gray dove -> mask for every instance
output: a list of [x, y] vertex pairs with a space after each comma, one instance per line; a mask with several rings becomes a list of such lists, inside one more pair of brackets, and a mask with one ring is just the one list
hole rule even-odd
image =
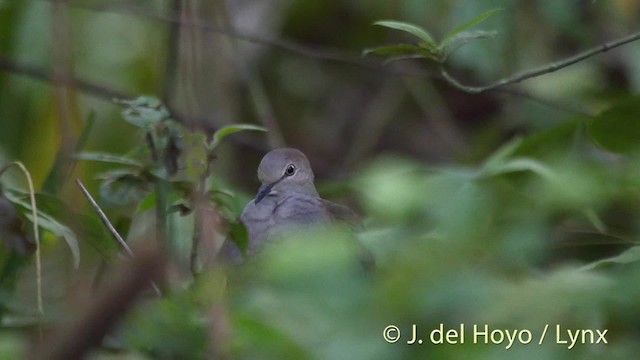
[[[279, 148], [271, 151], [264, 156], [258, 167], [258, 175], [261, 185], [255, 198], [246, 205], [240, 217], [247, 229], [249, 241], [246, 252], [248, 256], [254, 254], [264, 241], [278, 232], [287, 227], [336, 221], [344, 221], [356, 227], [359, 221], [353, 210], [345, 206], [320, 198], [314, 184], [314, 175], [307, 157], [299, 150], [292, 148]], [[237, 260], [241, 259], [241, 253], [237, 246], [231, 241], [227, 239], [221, 251], [224, 258], [231, 260]]]

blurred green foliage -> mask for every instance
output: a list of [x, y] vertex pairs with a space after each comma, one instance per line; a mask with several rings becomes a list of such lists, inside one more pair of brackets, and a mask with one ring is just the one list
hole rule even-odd
[[[487, 84], [521, 70], [538, 67], [637, 30], [640, 6], [637, 1], [465, 0], [341, 1], [227, 2], [127, 2], [89, 1], [55, 5], [48, 1], [0, 1], [0, 163], [25, 162], [36, 182], [41, 235], [45, 317], [37, 315], [35, 259], [11, 247], [9, 238], [32, 238], [29, 198], [21, 177], [12, 171], [2, 174], [0, 198], [12, 204], [0, 225], [0, 358], [21, 358], [38, 343], [39, 327], [53, 327], [78, 316], [77, 305], [102, 286], [102, 270], [117, 266], [118, 247], [73, 181], [81, 177], [119, 232], [134, 246], [163, 221], [170, 250], [166, 291], [162, 299], [145, 299], [131, 309], [90, 359], [196, 359], [223, 352], [235, 359], [482, 359], [543, 358], [630, 359], [640, 351], [640, 225], [640, 162], [638, 158], [640, 47], [637, 42], [510, 88], [515, 92], [462, 93], [431, 76], [432, 64], [413, 60], [415, 54], [441, 61], [466, 84]], [[255, 171], [260, 156], [279, 139], [308, 153], [322, 193], [359, 209], [367, 229], [355, 235], [341, 228], [308, 228], [268, 244], [256, 258], [240, 266], [206, 267], [226, 234], [242, 244], [247, 233], [235, 220], [258, 186]], [[200, 196], [212, 205], [214, 247], [201, 250], [195, 280], [188, 270]], [[532, 335], [531, 344], [473, 344], [472, 328], [486, 325], [491, 329], [528, 330]], [[607, 344], [557, 344], [556, 324], [566, 330], [607, 329]], [[431, 345], [427, 334], [442, 325], [445, 330], [466, 327], [465, 344]], [[405, 44], [372, 51], [381, 55], [411, 55], [386, 67], [371, 67], [374, 57], [359, 58], [361, 50], [381, 44]], [[388, 325], [398, 326], [400, 340], [389, 344], [382, 335]], [[374, 255], [375, 270], [361, 266], [362, 248]], [[415, 323], [424, 344], [408, 344]], [[206, 27], [230, 29], [228, 24], [253, 41]], [[70, 75], [81, 81], [60, 84], [52, 74]], [[195, 22], [177, 32], [176, 19]], [[544, 343], [537, 344], [546, 325], [550, 325]], [[447, 58], [458, 42], [466, 45]], [[59, 49], [70, 50], [60, 61]]]

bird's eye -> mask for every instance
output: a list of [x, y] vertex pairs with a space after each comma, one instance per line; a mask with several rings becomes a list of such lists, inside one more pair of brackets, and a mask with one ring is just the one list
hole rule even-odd
[[291, 176], [295, 174], [296, 169], [294, 165], [293, 164], [289, 164], [286, 169], [285, 171], [285, 175], [287, 176]]

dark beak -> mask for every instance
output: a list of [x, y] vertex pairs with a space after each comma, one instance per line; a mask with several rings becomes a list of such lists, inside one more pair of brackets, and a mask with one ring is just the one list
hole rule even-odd
[[255, 204], [257, 204], [265, 197], [270, 193], [273, 187], [287, 176], [285, 175], [284, 174], [281, 178], [276, 181], [272, 183], [264, 185], [261, 186], [255, 198]]
[[259, 189], [259, 190], [255, 198], [255, 204], [257, 204], [265, 197], [270, 193], [272, 188], [277, 182], [275, 183], [268, 184], [266, 185], [262, 185]]

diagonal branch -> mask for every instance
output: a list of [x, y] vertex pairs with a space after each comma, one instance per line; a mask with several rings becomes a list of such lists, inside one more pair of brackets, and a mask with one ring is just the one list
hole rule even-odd
[[[93, 198], [84, 185], [79, 179], [76, 179], [76, 182], [79, 187], [84, 195], [96, 211], [104, 225], [106, 226], [110, 233], [113, 237], [125, 251], [130, 258], [136, 258], [133, 252], [110, 222], [105, 214], [97, 203]], [[161, 292], [155, 282], [151, 281], [151, 286], [158, 296], [161, 296]]]
[[640, 39], [640, 31], [626, 36], [597, 46], [565, 59], [546, 65], [542, 67], [525, 71], [497, 81], [489, 85], [483, 86], [472, 86], [464, 85], [448, 73], [443, 65], [441, 68], [441, 74], [448, 83], [458, 89], [467, 93], [476, 94], [495, 89], [505, 86], [521, 82], [528, 79], [554, 72], [582, 61], [597, 54], [608, 51], [617, 47], [636, 41]]

